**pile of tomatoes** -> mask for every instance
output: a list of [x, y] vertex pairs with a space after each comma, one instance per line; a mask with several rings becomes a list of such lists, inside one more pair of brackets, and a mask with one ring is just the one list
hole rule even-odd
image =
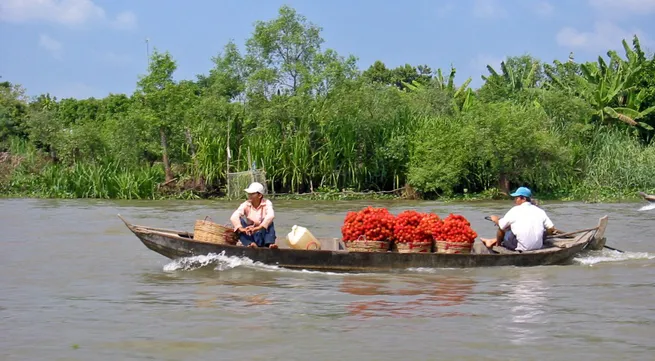
[[389, 241], [393, 240], [400, 243], [415, 243], [429, 242], [434, 239], [448, 242], [473, 243], [478, 234], [472, 230], [469, 222], [464, 216], [450, 213], [443, 221], [436, 213], [422, 213], [412, 210], [406, 210], [395, 216], [385, 208], [376, 208], [369, 206], [357, 212], [347, 212], [342, 229], [342, 237], [344, 241], [351, 241], [362, 239], [377, 241]]
[[457, 243], [473, 243], [478, 234], [471, 228], [470, 223], [465, 217], [451, 213], [445, 218], [438, 234], [434, 236], [436, 240], [442, 240]]
[[369, 206], [357, 212], [348, 212], [345, 218], [342, 228], [342, 237], [344, 241], [351, 241], [361, 239], [376, 241], [393, 240], [395, 217], [385, 208], [375, 208]]
[[402, 212], [396, 217], [394, 231], [394, 238], [397, 243], [410, 243], [414, 242], [418, 243], [431, 242], [432, 238], [431, 234], [427, 233], [425, 228], [421, 227], [421, 223], [425, 215], [413, 210], [407, 210]]
[[425, 233], [434, 239], [440, 239], [437, 237], [441, 235], [441, 229], [443, 225], [443, 222], [437, 214], [433, 213], [429, 213], [424, 215], [419, 226], [423, 231]]

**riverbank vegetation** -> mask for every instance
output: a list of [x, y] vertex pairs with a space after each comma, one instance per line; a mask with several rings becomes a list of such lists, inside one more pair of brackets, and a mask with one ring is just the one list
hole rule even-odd
[[228, 43], [213, 60], [214, 68], [192, 80], [174, 80], [176, 65], [173, 54], [154, 50], [147, 73], [138, 78], [134, 94], [113, 94], [101, 99], [57, 99], [45, 94], [30, 99], [20, 85], [9, 82], [0, 83], [0, 194], [7, 196], [153, 199], [164, 197], [194, 198], [224, 196], [228, 172], [248, 171], [254, 166], [265, 171], [269, 190], [295, 197], [310, 192], [326, 198], [344, 198], [344, 192], [377, 192], [380, 197], [452, 198], [495, 197], [519, 185], [530, 185], [539, 195], [563, 199], [601, 200], [634, 196], [637, 190], [655, 191], [655, 56], [644, 53], [637, 37], [624, 40], [621, 53], [610, 51], [593, 62], [579, 63], [572, 57], [565, 61], [544, 62], [527, 55], [507, 57], [498, 70], [490, 66], [480, 89], [469, 88], [470, 79], [456, 80], [456, 69], [433, 69], [426, 65], [408, 65], [392, 68], [379, 61], [360, 72], [354, 56], [344, 56], [322, 46], [321, 29], [288, 7], [282, 7], [274, 20], [257, 22], [242, 52], [236, 44]]

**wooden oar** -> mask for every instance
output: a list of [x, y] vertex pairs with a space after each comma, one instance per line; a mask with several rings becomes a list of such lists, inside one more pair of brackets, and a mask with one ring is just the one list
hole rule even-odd
[[[569, 236], [575, 234], [589, 231], [596, 230], [599, 228], [597, 227], [593, 227], [595, 228], [591, 228], [577, 231], [560, 234], [550, 235], [546, 238], [559, 238]], [[605, 245], [604, 244], [604, 248], [605, 248], [616, 251], [622, 253], [624, 253], [624, 251]]]
[[561, 238], [569, 236], [580, 233], [596, 230], [599, 228], [597, 227], [592, 227], [594, 228], [590, 228], [576, 231], [571, 232], [548, 235], [547, 238]]

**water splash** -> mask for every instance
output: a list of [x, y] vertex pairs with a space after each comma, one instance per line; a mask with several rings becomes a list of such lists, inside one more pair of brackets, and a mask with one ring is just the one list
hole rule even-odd
[[[191, 271], [210, 266], [214, 266], [214, 270], [219, 271], [225, 271], [239, 267], [249, 268], [267, 271], [285, 272], [326, 275], [335, 276], [343, 276], [343, 273], [300, 269], [290, 269], [272, 265], [268, 265], [260, 262], [256, 262], [246, 257], [226, 256], [224, 251], [218, 254], [212, 253], [204, 255], [175, 259], [164, 266], [163, 270], [167, 272], [180, 271]], [[363, 272], [359, 274], [365, 275]]]
[[211, 265], [215, 266], [214, 270], [223, 271], [239, 267], [257, 268], [267, 270], [279, 270], [280, 268], [276, 266], [268, 265], [259, 262], [255, 262], [246, 257], [226, 256], [224, 251], [218, 254], [214, 253], [190, 257], [187, 257], [176, 259], [170, 262], [163, 267], [164, 271], [168, 272], [181, 270], [186, 271], [190, 271], [206, 267]]
[[644, 252], [627, 252], [623, 253], [616, 251], [604, 250], [599, 253], [595, 252], [579, 256], [574, 259], [574, 262], [584, 265], [592, 266], [599, 263], [614, 262], [619, 262], [635, 260], [650, 260], [655, 259], [655, 254]]
[[435, 274], [454, 270], [462, 272], [461, 271], [461, 269], [455, 268], [437, 268], [421, 267], [417, 267], [415, 268], [407, 268], [406, 271], [411, 272], [418, 273]]
[[[163, 267], [163, 270], [167, 272], [180, 271], [191, 271], [210, 266], [213, 266], [215, 271], [225, 271], [239, 267], [251, 268], [266, 271], [286, 272], [324, 275], [335, 276], [343, 276], [345, 273], [308, 270], [302, 269], [296, 270], [265, 264], [260, 262], [256, 262], [246, 257], [226, 256], [224, 251], [219, 254], [211, 253], [206, 255], [202, 255], [177, 259], [170, 262]], [[594, 252], [581, 255], [575, 258], [574, 262], [584, 265], [592, 266], [599, 263], [628, 261], [633, 260], [650, 260], [655, 259], [655, 254], [644, 252], [629, 252], [621, 253], [616, 251], [604, 250], [599, 252]], [[435, 274], [447, 272], [459, 269], [449, 268], [421, 268], [408, 268], [404, 270], [414, 273]], [[348, 276], [361, 275], [359, 276], [373, 275], [376, 273], [355, 273]]]
[[646, 211], [655, 209], [655, 202], [654, 202], [647, 205], [643, 206], [638, 210], [640, 211]]

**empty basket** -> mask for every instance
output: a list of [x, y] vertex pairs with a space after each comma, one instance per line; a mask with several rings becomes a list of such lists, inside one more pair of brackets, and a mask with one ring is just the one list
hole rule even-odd
[[197, 220], [195, 223], [193, 240], [209, 243], [236, 245], [239, 238], [232, 228], [217, 224], [206, 218], [203, 220]]

